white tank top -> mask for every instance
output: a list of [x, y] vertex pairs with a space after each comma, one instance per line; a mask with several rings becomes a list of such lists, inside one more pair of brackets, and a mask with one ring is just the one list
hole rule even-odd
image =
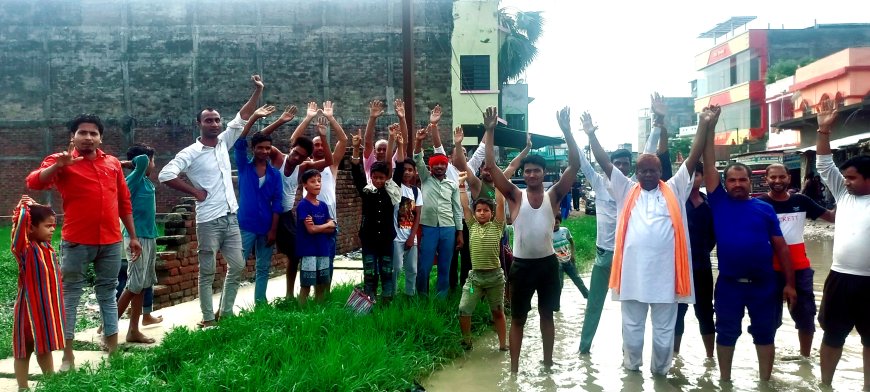
[[[326, 167], [321, 172], [321, 191], [317, 198], [319, 200], [323, 202], [327, 205], [331, 218], [337, 221], [336, 206], [336, 178], [331, 171], [331, 167]], [[306, 192], [303, 186], [303, 197], [307, 196], [307, 190]]]
[[282, 190], [282, 208], [284, 212], [290, 211], [294, 206], [298, 185], [299, 165], [296, 166], [289, 177], [284, 175], [284, 170], [288, 157], [285, 155], [285, 159], [280, 169], [279, 169], [283, 183]]
[[527, 197], [526, 190], [522, 190], [522, 199], [519, 211], [513, 221], [514, 234], [513, 247], [513, 253], [515, 257], [527, 259], [543, 258], [555, 254], [552, 238], [555, 216], [549, 198], [548, 191], [544, 192], [543, 202], [539, 208], [535, 209], [530, 205]]

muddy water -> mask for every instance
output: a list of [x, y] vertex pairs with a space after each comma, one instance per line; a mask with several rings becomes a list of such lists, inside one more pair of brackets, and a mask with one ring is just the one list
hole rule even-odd
[[[757, 360], [751, 337], [745, 332], [749, 320], [744, 318], [744, 333], [738, 341], [733, 366], [731, 383], [719, 383], [717, 363], [706, 358], [693, 311], [689, 311], [686, 317], [686, 329], [680, 353], [676, 358], [670, 376], [653, 378], [649, 370], [651, 336], [648, 324], [642, 372], [629, 372], [622, 369], [621, 341], [621, 324], [619, 303], [607, 300], [590, 355], [578, 355], [578, 348], [585, 301], [568, 279], [562, 295], [562, 312], [556, 314], [557, 331], [554, 358], [556, 364], [549, 372], [540, 365], [542, 355], [537, 310], [530, 312], [525, 333], [519, 374], [512, 376], [509, 372], [509, 355], [497, 350], [497, 340], [493, 332], [478, 339], [472, 352], [431, 376], [423, 384], [428, 391], [553, 391], [562, 390], [595, 391], [806, 391], [827, 390], [819, 387], [820, 376], [818, 350], [821, 340], [821, 329], [816, 333], [811, 360], [800, 359], [797, 333], [788, 315], [777, 334], [777, 351], [772, 380], [767, 384], [758, 383]], [[860, 338], [854, 332], [848, 339], [834, 379], [834, 391], [861, 391], [863, 383], [863, 369]], [[823, 226], [808, 231], [807, 248], [815, 269], [816, 300], [820, 302], [823, 283], [829, 271], [832, 251], [831, 229]]]

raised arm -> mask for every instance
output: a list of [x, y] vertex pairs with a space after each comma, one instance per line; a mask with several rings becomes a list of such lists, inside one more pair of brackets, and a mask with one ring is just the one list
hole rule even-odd
[[421, 184], [426, 182], [431, 175], [428, 169], [423, 160], [422, 147], [423, 140], [428, 136], [428, 128], [423, 128], [418, 130], [415, 136], [415, 153], [413, 158], [415, 162], [417, 171], [421, 182]]
[[817, 136], [816, 151], [817, 155], [831, 155], [830, 141], [830, 137], [834, 122], [837, 117], [836, 107], [834, 105], [834, 101], [828, 100], [820, 104], [817, 109], [818, 113], [817, 117], [819, 126]]
[[252, 75], [251, 79], [253, 83], [255, 88], [253, 94], [249, 99], [242, 107], [239, 112], [241, 119], [247, 121], [254, 112], [257, 104], [261, 96], [264, 89], [264, 84], [260, 76], [261, 75]]
[[434, 127], [434, 132], [431, 132], [431, 136], [433, 145], [433, 148], [437, 149], [437, 148], [442, 146], [442, 142], [441, 140], [440, 133], [438, 130], [439, 125], [442, 115], [442, 109], [439, 103], [430, 111], [429, 123], [430, 127]]
[[[291, 145], [295, 142], [296, 138], [303, 135], [305, 131], [308, 127], [311, 122], [319, 112], [316, 102], [309, 102], [307, 108], [306, 112], [306, 116], [300, 122], [292, 134], [290, 140]], [[326, 142], [324, 139], [323, 141], [325, 144]]]
[[572, 185], [576, 180], [577, 172], [579, 168], [579, 150], [570, 128], [570, 108], [564, 107], [557, 115], [557, 119], [568, 147], [568, 166], [563, 172], [558, 181], [552, 186], [550, 191], [557, 197], [549, 199], [556, 205], [568, 194], [570, 194]]
[[374, 137], [375, 139], [374, 131], [377, 119], [384, 114], [384, 103], [378, 100], [374, 100], [369, 102], [369, 116], [365, 131], [365, 141], [363, 153], [363, 157], [366, 159], [371, 155], [374, 149]]
[[515, 202], [519, 201], [521, 197], [521, 192], [505, 175], [496, 164], [495, 160], [493, 144], [495, 128], [498, 120], [498, 109], [495, 107], [488, 107], [483, 114], [485, 131], [484, 133], [485, 153], [485, 162], [490, 171], [495, 187], [509, 200]]
[[505, 198], [500, 192], [496, 192], [496, 202], [495, 221], [502, 223], [506, 222], [505, 221]]
[[298, 109], [295, 105], [291, 105], [286, 107], [279, 119], [273, 122], [263, 129], [261, 133], [265, 135], [269, 135], [279, 128], [283, 125], [289, 122], [294, 118], [297, 113]]
[[[405, 140], [410, 141], [414, 135], [410, 132], [406, 121], [405, 112], [404, 102], [400, 99], [396, 99], [394, 102], [394, 108], [400, 127], [400, 131], [404, 141]], [[397, 146], [400, 148], [407, 148], [407, 150], [403, 152], [403, 156], [407, 156], [409, 152], [408, 150], [412, 149], [412, 146]], [[400, 161], [404, 159], [404, 158], [396, 160]]]
[[259, 119], [266, 117], [270, 115], [275, 111], [275, 107], [270, 105], [264, 105], [253, 112], [244, 127], [243, 130], [239, 136], [240, 140], [246, 138], [251, 129]]
[[[324, 101], [322, 111], [334, 133], [336, 137], [336, 141], [335, 148], [331, 155], [331, 159], [329, 164], [332, 168], [333, 173], [337, 173], [337, 168], [346, 153], [348, 138], [342, 127], [335, 118], [334, 113], [334, 105], [332, 101]], [[321, 139], [325, 144], [326, 140]]]
[[523, 159], [527, 157], [532, 147], [531, 134], [526, 130], [526, 145], [522, 151], [515, 157], [511, 161], [508, 165], [503, 171], [504, 175], [509, 178], [513, 176], [517, 169], [518, 170]]
[[453, 165], [461, 172], [466, 172], [466, 182], [471, 192], [475, 197], [479, 194], [481, 187], [481, 183], [478, 177], [474, 174], [474, 170], [468, 167], [465, 154], [463, 149], [462, 142], [464, 138], [464, 132], [461, 126], [457, 126], [454, 131], [453, 141], [454, 145], [453, 154]]
[[[709, 132], [703, 132], [697, 131], [694, 138], [689, 154], [683, 164], [690, 174], [694, 172], [694, 168], [704, 152], [705, 152], [707, 144], [707, 139], [712, 137]], [[713, 105], [710, 109], [711, 113], [709, 117], [706, 126], [707, 129], [715, 129], [719, 114], [721, 113], [721, 107]]]
[[715, 128], [708, 125], [715, 114], [708, 108], [704, 108], [699, 117], [698, 127], [696, 132], [707, 134], [704, 145], [703, 164], [704, 162], [704, 182], [708, 195], [717, 189], [720, 183], [720, 176], [715, 164], [714, 139], [713, 133]]
[[358, 130], [357, 134], [352, 136], [352, 145], [351, 164], [357, 164], [361, 163], [360, 149], [361, 145], [362, 137], [361, 132], [362, 131]]
[[459, 174], [459, 191], [460, 203], [462, 207], [463, 212], [463, 216], [466, 222], [471, 222], [474, 218], [474, 214], [470, 206], [468, 192], [465, 191], [467, 175], [467, 172], [461, 171]]
[[327, 119], [323, 116], [318, 119], [315, 128], [317, 132], [323, 146], [324, 152], [324, 160], [325, 166], [332, 166], [336, 163], [333, 160], [334, 154], [330, 151], [330, 147], [326, 137], [327, 127]]
[[[406, 159], [407, 155], [406, 144], [406, 140], [410, 142], [412, 140], [405, 130], [406, 126], [400, 128], [400, 133], [397, 137], [396, 142], [397, 143], [396, 162], [402, 162]], [[397, 165], [394, 169], [398, 167]]]
[[591, 115], [587, 112], [584, 112], [581, 116], [581, 122], [585, 133], [587, 134], [592, 152], [596, 160], [608, 178], [610, 178], [613, 168], [610, 158], [603, 148], [600, 144], [595, 133], [598, 127], [592, 123]]
[[393, 163], [393, 159], [391, 158], [393, 155], [393, 151], [395, 147], [397, 138], [399, 136], [400, 128], [399, 124], [394, 123], [389, 126], [388, 129], [389, 132], [386, 156], [387, 158], [385, 163], [387, 164], [389, 173], [387, 177], [389, 178], [392, 177]]

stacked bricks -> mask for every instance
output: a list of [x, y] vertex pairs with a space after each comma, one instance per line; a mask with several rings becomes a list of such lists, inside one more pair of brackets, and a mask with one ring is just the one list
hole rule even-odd
[[[198, 258], [194, 200], [190, 198], [183, 198], [182, 203], [172, 208], [172, 212], [166, 215], [165, 230], [165, 236], [157, 238], [157, 245], [166, 245], [166, 251], [158, 252], [156, 267], [158, 283], [154, 288], [154, 310], [194, 300], [198, 297], [198, 283], [199, 263]], [[227, 267], [222, 255], [219, 251], [216, 255], [217, 263], [213, 286], [213, 292], [221, 292], [226, 275]], [[285, 273], [288, 259], [282, 254], [275, 253], [272, 257], [271, 276]], [[253, 256], [247, 260], [243, 280], [252, 281], [255, 275], [255, 262]]]

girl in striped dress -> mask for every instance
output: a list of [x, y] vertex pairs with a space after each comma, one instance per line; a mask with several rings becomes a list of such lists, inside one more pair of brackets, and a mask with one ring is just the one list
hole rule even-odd
[[64, 313], [61, 278], [57, 254], [51, 246], [52, 237], [56, 227], [55, 212], [49, 207], [35, 204], [31, 198], [24, 194], [16, 209], [13, 219], [11, 250], [18, 262], [19, 271], [18, 292], [14, 308], [13, 335], [14, 371], [20, 388], [28, 389], [27, 381], [30, 357], [34, 351], [43, 374], [53, 373], [53, 364], [52, 351], [64, 349], [63, 319]]

